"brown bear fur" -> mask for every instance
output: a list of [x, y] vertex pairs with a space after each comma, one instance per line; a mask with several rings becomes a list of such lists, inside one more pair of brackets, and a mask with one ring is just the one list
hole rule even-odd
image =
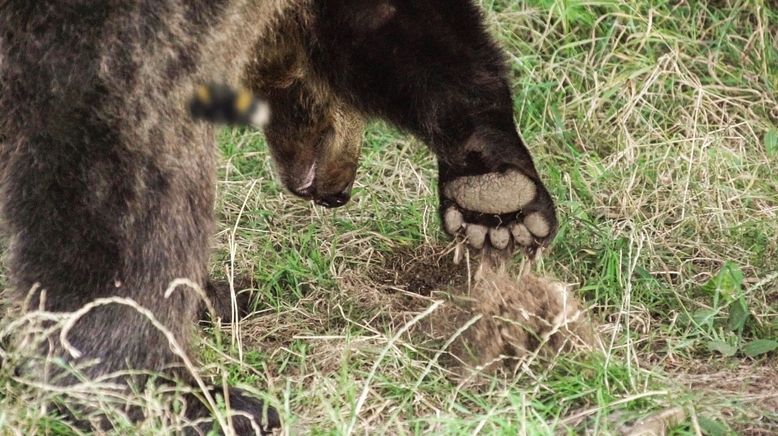
[[[375, 117], [384, 119], [424, 140], [438, 156], [440, 212], [448, 234], [468, 237], [468, 242], [476, 248], [490, 245], [509, 252], [521, 246], [531, 254], [552, 241], [557, 228], [553, 202], [536, 171], [530, 155], [514, 126], [512, 101], [503, 54], [486, 31], [480, 9], [470, 0], [387, 0], [368, 2], [360, 0], [312, 1], [310, 8], [296, 9], [271, 37], [260, 41], [245, 78], [245, 85], [269, 99], [274, 113], [267, 129], [268, 142], [281, 178], [289, 191], [328, 207], [342, 206], [349, 199], [361, 143], [362, 118]], [[502, 207], [464, 201], [476, 193], [492, 199], [517, 197]], [[447, 187], [468, 176], [471, 194]]]
[[561, 283], [527, 272], [514, 277], [503, 268], [495, 268], [489, 260], [482, 264], [470, 293], [460, 289], [451, 291], [451, 300], [436, 316], [436, 322], [449, 324], [449, 332], [455, 327], [459, 328], [475, 316], [481, 317], [452, 344], [451, 352], [461, 360], [490, 372], [502, 368], [510, 371], [519, 363], [535, 355], [545, 358], [552, 358], [561, 352], [592, 348], [596, 343], [595, 331], [585, 310], [570, 291]]
[[[128, 297], [149, 310], [186, 348], [200, 310], [201, 298], [183, 286], [167, 298], [163, 294], [171, 280], [184, 277], [204, 287], [212, 226], [216, 148], [212, 126], [191, 121], [185, 104], [196, 84], [218, 77], [239, 81], [254, 45], [287, 8], [297, 7], [294, 0], [234, 0], [209, 2], [5, 1], [0, 9], [0, 123], [0, 182], [4, 227], [10, 239], [8, 262], [10, 283], [22, 302], [36, 283], [45, 292], [45, 309], [55, 312], [72, 311], [99, 297]], [[64, 358], [75, 365], [93, 358], [100, 363], [85, 370], [87, 376], [103, 375], [130, 368], [165, 373], [177, 359], [162, 334], [134, 309], [113, 304], [94, 308], [71, 329], [67, 339], [83, 357], [76, 359], [54, 340], [52, 350], [41, 350]], [[232, 390], [230, 403], [260, 418], [263, 404]], [[199, 401], [190, 401], [189, 415], [195, 417], [210, 414]], [[235, 425], [239, 433], [253, 433], [249, 422], [237, 418]], [[188, 381], [187, 372], [173, 368], [172, 373]], [[265, 424], [277, 425], [278, 418], [273, 413]], [[39, 306], [37, 295], [32, 298], [34, 308]]]

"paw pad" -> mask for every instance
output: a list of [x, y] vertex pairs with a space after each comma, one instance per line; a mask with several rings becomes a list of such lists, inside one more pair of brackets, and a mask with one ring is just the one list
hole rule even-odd
[[467, 176], [458, 178], [445, 185], [445, 195], [456, 202], [461, 208], [486, 214], [503, 214], [518, 211], [533, 200], [536, 195], [536, 184], [521, 172], [511, 170], [504, 173], [489, 173], [477, 176]]
[[463, 235], [473, 249], [480, 249], [488, 245], [499, 250], [509, 249], [513, 243], [524, 248], [530, 253], [535, 252], [538, 247], [546, 245], [556, 232], [556, 219], [553, 203], [544, 186], [517, 170], [509, 170], [501, 173], [494, 172], [476, 176], [462, 176], [446, 183], [441, 191], [444, 210], [442, 216], [444, 229], [449, 235]]

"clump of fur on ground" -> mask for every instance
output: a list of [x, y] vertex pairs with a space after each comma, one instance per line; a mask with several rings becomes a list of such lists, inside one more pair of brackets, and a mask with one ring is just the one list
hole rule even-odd
[[510, 370], [523, 360], [535, 356], [550, 358], [559, 353], [592, 348], [597, 340], [593, 326], [582, 306], [564, 284], [525, 271], [514, 277], [498, 260], [497, 264], [485, 253], [471, 289], [449, 289], [449, 301], [432, 319], [433, 329], [451, 334], [471, 323], [451, 345], [449, 351], [459, 360], [489, 372], [502, 368]]

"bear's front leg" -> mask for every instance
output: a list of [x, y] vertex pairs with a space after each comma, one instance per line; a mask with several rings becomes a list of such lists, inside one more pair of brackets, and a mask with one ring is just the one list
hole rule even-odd
[[486, 245], [505, 250], [523, 247], [529, 253], [535, 253], [552, 240], [558, 227], [553, 202], [536, 171], [529, 153], [518, 134], [513, 119], [513, 105], [503, 53], [487, 32], [481, 10], [471, 0], [385, 0], [374, 2], [344, 0], [337, 2], [319, 2], [313, 7], [312, 36], [306, 42], [312, 68], [342, 100], [366, 115], [385, 119], [422, 139], [438, 157], [439, 167], [440, 210], [443, 226], [449, 234], [466, 237], [472, 247], [481, 248]]

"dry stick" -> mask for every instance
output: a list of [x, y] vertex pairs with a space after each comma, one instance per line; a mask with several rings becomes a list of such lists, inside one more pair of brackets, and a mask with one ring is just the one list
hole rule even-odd
[[214, 307], [208, 296], [201, 286], [190, 279], [182, 278], [177, 278], [170, 282], [164, 293], [164, 298], [168, 299], [179, 286], [185, 286], [194, 290], [205, 303], [208, 311], [215, 316], [216, 312]]
[[[18, 331], [24, 325], [34, 320], [51, 321], [60, 321], [63, 315], [50, 312], [40, 311], [31, 311], [20, 316], [11, 322], [7, 323], [0, 332], [0, 338], [5, 338]], [[4, 356], [4, 354], [0, 354], [0, 356]]]
[[239, 313], [236, 294], [234, 286], [234, 277], [235, 263], [236, 243], [235, 238], [239, 224], [248, 201], [256, 186], [258, 180], [254, 180], [251, 185], [245, 197], [240, 209], [234, 225], [229, 237], [230, 269], [229, 267], [228, 281], [230, 287], [231, 309], [233, 322], [231, 324], [231, 341], [233, 347], [237, 342], [239, 360], [243, 362], [243, 354], [242, 343], [240, 339], [239, 322], [238, 323]]
[[[25, 297], [22, 308], [26, 311], [28, 307], [29, 308], [36, 291], [41, 287], [40, 283], [36, 282], [32, 286]], [[39, 310], [43, 311], [45, 307], [46, 291], [47, 290], [43, 289], [39, 297]]]
[[685, 420], [688, 414], [684, 407], [677, 406], [646, 417], [639, 420], [632, 425], [620, 431], [622, 435], [637, 436], [664, 435], [669, 428], [679, 425]]
[[423, 312], [416, 316], [402, 327], [389, 341], [380, 354], [374, 363], [368, 376], [357, 402], [348, 427], [346, 433], [348, 435], [352, 434], [357, 418], [366, 399], [368, 394], [371, 382], [375, 375], [379, 366], [383, 359], [394, 344], [408, 329], [433, 312], [445, 301], [439, 300], [435, 302]]

